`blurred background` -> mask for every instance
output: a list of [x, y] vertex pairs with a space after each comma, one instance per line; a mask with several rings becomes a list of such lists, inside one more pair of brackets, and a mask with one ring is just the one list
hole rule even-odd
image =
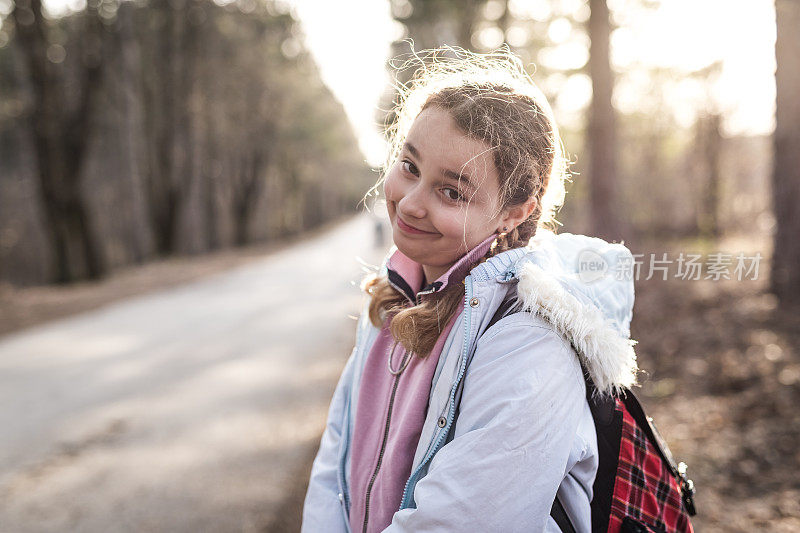
[[0, 0], [0, 428], [0, 531], [297, 531], [310, 464], [321, 435], [331, 393], [353, 342], [359, 277], [382, 258], [390, 243], [379, 206], [367, 212], [360, 200], [379, 175], [395, 83], [409, 80], [413, 70], [399, 68], [416, 51], [448, 44], [486, 53], [505, 45], [518, 54], [553, 105], [573, 171], [559, 230], [624, 241], [641, 263], [632, 331], [645, 377], [638, 394], [697, 487], [697, 531], [800, 531], [800, 215], [800, 3], [795, 0], [231, 0]]

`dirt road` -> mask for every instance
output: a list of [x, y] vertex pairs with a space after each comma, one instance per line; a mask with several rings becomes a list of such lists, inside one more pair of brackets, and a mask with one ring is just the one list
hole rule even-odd
[[276, 520], [281, 504], [317, 445], [333, 386], [351, 348], [355, 315], [362, 299], [355, 285], [363, 273], [356, 256], [375, 264], [383, 252], [373, 247], [373, 225], [362, 216], [314, 239], [223, 274], [150, 295], [143, 296], [5, 337], [0, 345], [0, 532], [265, 531]]

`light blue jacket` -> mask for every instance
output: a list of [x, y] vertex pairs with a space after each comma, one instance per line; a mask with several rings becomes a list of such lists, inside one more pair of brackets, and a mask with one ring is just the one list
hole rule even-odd
[[[632, 255], [624, 245], [567, 233], [559, 235], [540, 229], [528, 247], [508, 250], [476, 266], [465, 279], [465, 307], [445, 343], [433, 378], [427, 414], [401, 504], [386, 532], [451, 531], [559, 531], [549, 512], [557, 492], [578, 533], [590, 531], [590, 501], [599, 458], [594, 425], [586, 398], [581, 361], [601, 393], [609, 393], [636, 383], [636, 359], [629, 333], [633, 304]], [[303, 532], [349, 532], [349, 500], [350, 442], [363, 365], [378, 332], [363, 312], [358, 325], [356, 344], [337, 385], [329, 411], [327, 423], [312, 470], [303, 513]], [[508, 315], [487, 329], [489, 322], [505, 298], [516, 296], [525, 311]], [[449, 430], [455, 422], [453, 440], [445, 442]], [[460, 400], [459, 416], [454, 418]]]

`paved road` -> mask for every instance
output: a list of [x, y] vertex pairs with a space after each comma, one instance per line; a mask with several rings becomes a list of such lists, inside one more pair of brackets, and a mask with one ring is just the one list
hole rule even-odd
[[0, 532], [140, 532], [261, 531], [272, 522], [285, 494], [318, 442], [333, 387], [351, 347], [355, 323], [348, 315], [356, 314], [362, 300], [355, 283], [363, 272], [356, 256], [376, 264], [382, 252], [373, 247], [372, 222], [360, 216], [316, 238], [227, 273], [156, 294], [148, 295], [14, 335], [0, 341]]

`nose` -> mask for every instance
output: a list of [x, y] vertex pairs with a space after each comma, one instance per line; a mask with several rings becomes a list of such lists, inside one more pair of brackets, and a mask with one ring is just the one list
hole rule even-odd
[[397, 204], [398, 206], [398, 210], [405, 216], [412, 218], [421, 219], [425, 217], [427, 213], [427, 210], [425, 206], [425, 197], [423, 187], [419, 184], [416, 185], [408, 189], [403, 197]]

